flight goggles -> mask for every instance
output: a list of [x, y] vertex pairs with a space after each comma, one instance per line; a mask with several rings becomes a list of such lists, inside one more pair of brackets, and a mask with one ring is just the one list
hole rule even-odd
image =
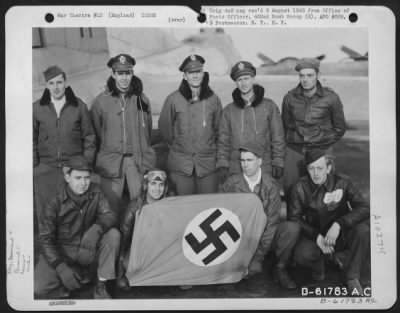
[[166, 174], [164, 171], [160, 170], [153, 170], [155, 171], [151, 171], [144, 175], [144, 178], [148, 181], [160, 181], [165, 182], [166, 180]]

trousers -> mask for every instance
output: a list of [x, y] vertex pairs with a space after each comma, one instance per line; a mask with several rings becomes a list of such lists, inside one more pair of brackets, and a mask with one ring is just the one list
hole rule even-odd
[[170, 178], [173, 185], [175, 185], [175, 190], [178, 195], [205, 194], [210, 193], [217, 193], [218, 189], [218, 179], [216, 171], [204, 177], [198, 177], [193, 171], [193, 174], [189, 176], [182, 175], [176, 172], [171, 172]]
[[[97, 266], [97, 276], [109, 280], [117, 278], [115, 268], [119, 252], [120, 238], [120, 234], [118, 230], [114, 228], [112, 228], [103, 235], [99, 241], [97, 248], [98, 248], [96, 257], [94, 262]], [[34, 270], [34, 293], [38, 296], [46, 296], [50, 298], [58, 298], [65, 289], [55, 269], [49, 265], [43, 254], [40, 254], [38, 262]], [[85, 267], [77, 262], [68, 265], [79, 273], [83, 271]], [[91, 268], [94, 264], [89, 265]]]
[[100, 187], [103, 192], [107, 198], [109, 202], [112, 209], [120, 215], [122, 212], [122, 205], [121, 201], [125, 183], [126, 183], [129, 191], [130, 200], [138, 198], [141, 188], [143, 174], [139, 170], [133, 158], [134, 157], [124, 157], [122, 161], [121, 169], [121, 173], [122, 173], [120, 177], [114, 177], [110, 178], [101, 176], [100, 179]]
[[[349, 229], [345, 229], [341, 230], [335, 244], [335, 252], [345, 251], [346, 255], [343, 269], [347, 280], [358, 278], [360, 278], [361, 267], [366, 257], [369, 250], [370, 231], [369, 220], [360, 223]], [[325, 270], [324, 266], [326, 257], [317, 245], [315, 241], [309, 239], [301, 235], [300, 226], [297, 222], [284, 223], [283, 227], [290, 228], [289, 232], [298, 235], [291, 237], [291, 241], [289, 248], [295, 247], [292, 251], [286, 251], [289, 255], [293, 253], [293, 258], [294, 262], [311, 269], [321, 275]]]
[[280, 223], [275, 233], [271, 248], [274, 250], [277, 257], [277, 261], [282, 264], [287, 265], [289, 264], [291, 257], [299, 235], [300, 229], [292, 225], [297, 223], [289, 221], [285, 221]]
[[58, 167], [53, 167], [43, 163], [41, 163], [33, 169], [33, 175], [34, 197], [34, 209], [36, 212], [36, 217], [39, 219], [46, 205], [48, 200], [55, 196], [56, 192], [64, 181], [64, 177], [63, 173], [62, 168]]

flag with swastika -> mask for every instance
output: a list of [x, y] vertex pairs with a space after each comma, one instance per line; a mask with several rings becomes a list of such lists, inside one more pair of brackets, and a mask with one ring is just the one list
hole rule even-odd
[[267, 221], [261, 202], [256, 195], [250, 193], [246, 194], [234, 193], [236, 194], [214, 194], [173, 197], [164, 199], [145, 206], [137, 215], [135, 224], [128, 268], [126, 274], [131, 286], [162, 285], [200, 285], [239, 282], [246, 274], [249, 263], [256, 250]]

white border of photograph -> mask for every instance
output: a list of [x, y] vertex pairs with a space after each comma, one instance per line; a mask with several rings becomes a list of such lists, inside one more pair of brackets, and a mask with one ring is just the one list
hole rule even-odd
[[[208, 27], [197, 22], [197, 13], [185, 7], [117, 7], [87, 7], [51, 6], [31, 7], [12, 7], [7, 13], [5, 18], [6, 38], [6, 188], [7, 276], [7, 301], [16, 310], [100, 310], [193, 309], [217, 310], [228, 309], [242, 310], [259, 309], [384, 309], [393, 305], [397, 294], [396, 285], [396, 161], [395, 44], [395, 19], [393, 13], [385, 7], [348, 7], [359, 16], [356, 26], [347, 21], [327, 21], [321, 22], [295, 21], [288, 27], [368, 27], [369, 75], [369, 95], [371, 222], [371, 281], [374, 303], [321, 303], [321, 298], [209, 299], [121, 299], [97, 301], [93, 300], [75, 300], [52, 307], [50, 300], [33, 300], [33, 242], [32, 151], [32, 28], [65, 27]], [[98, 19], [76, 17], [60, 18], [49, 24], [44, 20], [45, 13], [56, 12], [65, 14], [102, 13], [103, 17]], [[157, 19], [108, 18], [110, 12], [135, 12], [137, 17], [144, 13], [157, 12]], [[377, 233], [383, 236], [385, 253], [380, 253]], [[171, 25], [169, 17], [186, 17], [184, 22]], [[374, 223], [379, 214], [379, 232]]]

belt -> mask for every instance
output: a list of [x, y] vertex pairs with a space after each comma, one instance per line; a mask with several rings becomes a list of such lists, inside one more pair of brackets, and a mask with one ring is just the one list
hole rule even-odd
[[123, 157], [131, 157], [134, 155], [131, 153], [125, 153], [124, 152]]

